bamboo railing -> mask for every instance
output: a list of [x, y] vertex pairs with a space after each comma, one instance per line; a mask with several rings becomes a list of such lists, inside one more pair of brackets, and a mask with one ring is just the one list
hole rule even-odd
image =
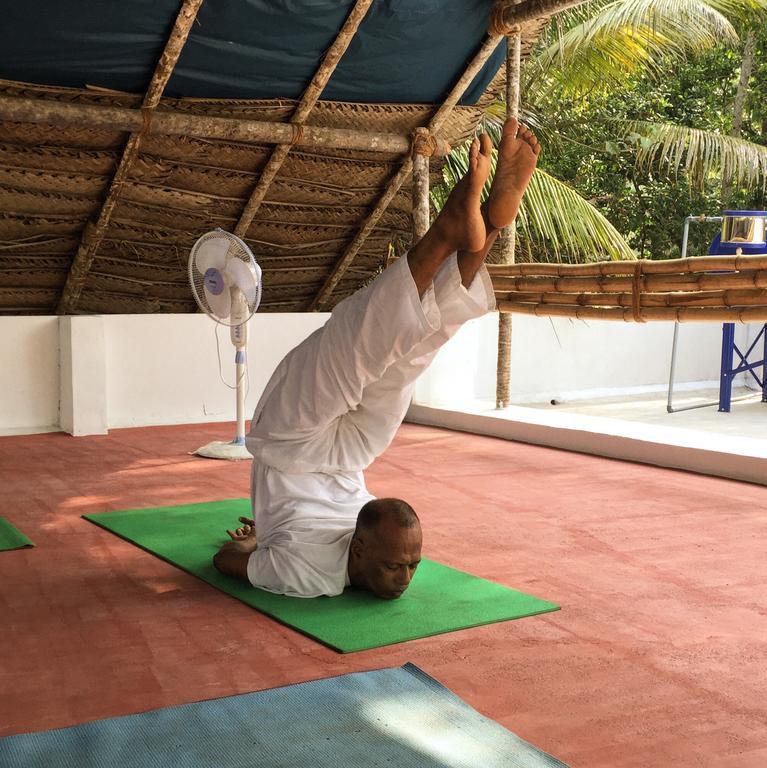
[[752, 322], [767, 321], [767, 255], [748, 256], [713, 256], [661, 261], [618, 261], [576, 265], [543, 264], [489, 265], [499, 312], [632, 322], [661, 321], [698, 322]]

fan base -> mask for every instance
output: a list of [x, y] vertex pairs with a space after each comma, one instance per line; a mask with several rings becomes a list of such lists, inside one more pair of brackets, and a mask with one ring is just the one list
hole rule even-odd
[[203, 446], [194, 451], [194, 454], [202, 457], [209, 458], [231, 460], [252, 460], [252, 456], [244, 445], [232, 442], [214, 441]]

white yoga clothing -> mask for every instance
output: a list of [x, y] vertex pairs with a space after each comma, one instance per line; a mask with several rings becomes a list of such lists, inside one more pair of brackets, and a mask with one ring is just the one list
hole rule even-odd
[[275, 370], [255, 410], [246, 444], [253, 457], [251, 496], [258, 546], [248, 561], [248, 578], [255, 587], [282, 594], [304, 597], [340, 594], [348, 583], [348, 552], [359, 509], [373, 497], [366, 489], [362, 471], [390, 444], [407, 411], [416, 379], [429, 364], [439, 348], [466, 321], [494, 309], [494, 294], [487, 270], [482, 266], [468, 291], [462, 285], [455, 254], [445, 262], [425, 295], [420, 299], [406, 259], [402, 257], [367, 286], [337, 305], [327, 323], [290, 352]]

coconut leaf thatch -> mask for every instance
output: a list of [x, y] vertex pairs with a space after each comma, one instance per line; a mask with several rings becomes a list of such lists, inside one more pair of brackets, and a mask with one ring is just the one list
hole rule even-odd
[[[428, 128], [431, 178], [437, 183], [446, 142], [455, 145], [471, 135], [484, 108], [502, 87], [505, 31], [521, 24], [524, 56], [549, 16], [566, 3], [530, 0], [517, 4], [487, 0], [449, 0], [440, 12], [413, 11], [405, 15], [400, 49], [392, 37], [390, 61], [379, 37], [396, 27], [399, 4], [366, 1], [328, 3], [325, 15], [338, 25], [307, 43], [309, 32], [327, 21], [317, 3], [313, 19], [299, 13], [301, 3], [237, 3], [237, 13], [250, 13], [248, 32], [241, 17], [227, 19], [233, 5], [217, 0], [157, 1], [155, 10], [136, 4], [148, 17], [137, 22], [123, 2], [122, 14], [154, 43], [135, 47], [139, 63], [125, 58], [130, 35], [107, 34], [100, 26], [105, 9], [82, 1], [66, 4], [70, 18], [52, 1], [44, 4], [58, 17], [30, 32], [25, 26], [34, 15], [22, 5], [8, 12], [0, 42], [0, 166], [0, 314], [196, 312], [186, 275], [188, 251], [198, 237], [216, 226], [238, 233], [251, 246], [264, 272], [263, 311], [329, 309], [379, 271], [392, 247], [401, 254], [412, 238], [411, 136], [419, 128]], [[236, 40], [257, 41], [265, 69], [284, 41], [257, 33], [270, 23], [274, 37], [285, 23], [294, 47], [279, 63], [280, 82], [266, 81], [256, 61], [248, 72], [226, 70], [235, 49], [240, 67], [252, 53]], [[450, 66], [440, 83], [428, 66], [437, 52]], [[371, 93], [386, 100], [346, 99], [365, 92], [359, 73], [368, 72]], [[47, 71], [35, 56], [35, 45], [52, 53]], [[426, 94], [429, 102], [414, 103], [396, 98], [400, 91], [405, 97]], [[456, 41], [454, 53], [439, 44], [441, 33]], [[61, 24], [83, 30], [82, 45]], [[144, 77], [142, 93], [125, 90]], [[413, 38], [429, 42], [420, 52], [411, 45]], [[252, 98], [259, 87], [270, 98]], [[277, 87], [284, 89], [284, 98], [270, 94]], [[402, 60], [412, 54], [415, 68]]]

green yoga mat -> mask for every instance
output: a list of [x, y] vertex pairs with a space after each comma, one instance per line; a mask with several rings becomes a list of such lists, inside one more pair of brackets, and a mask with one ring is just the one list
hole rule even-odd
[[0, 517], [0, 551], [13, 550], [26, 547], [33, 547], [34, 543], [18, 530], [4, 518]]
[[304, 599], [272, 594], [219, 573], [212, 564], [213, 555], [226, 538], [225, 529], [234, 527], [239, 515], [251, 515], [247, 498], [169, 507], [110, 512], [83, 516], [88, 520], [149, 551], [285, 624], [341, 652], [353, 652], [480, 625], [544, 613], [559, 609], [554, 604], [425, 559], [406, 593], [396, 601], [381, 601], [365, 591], [347, 589], [341, 596]]

